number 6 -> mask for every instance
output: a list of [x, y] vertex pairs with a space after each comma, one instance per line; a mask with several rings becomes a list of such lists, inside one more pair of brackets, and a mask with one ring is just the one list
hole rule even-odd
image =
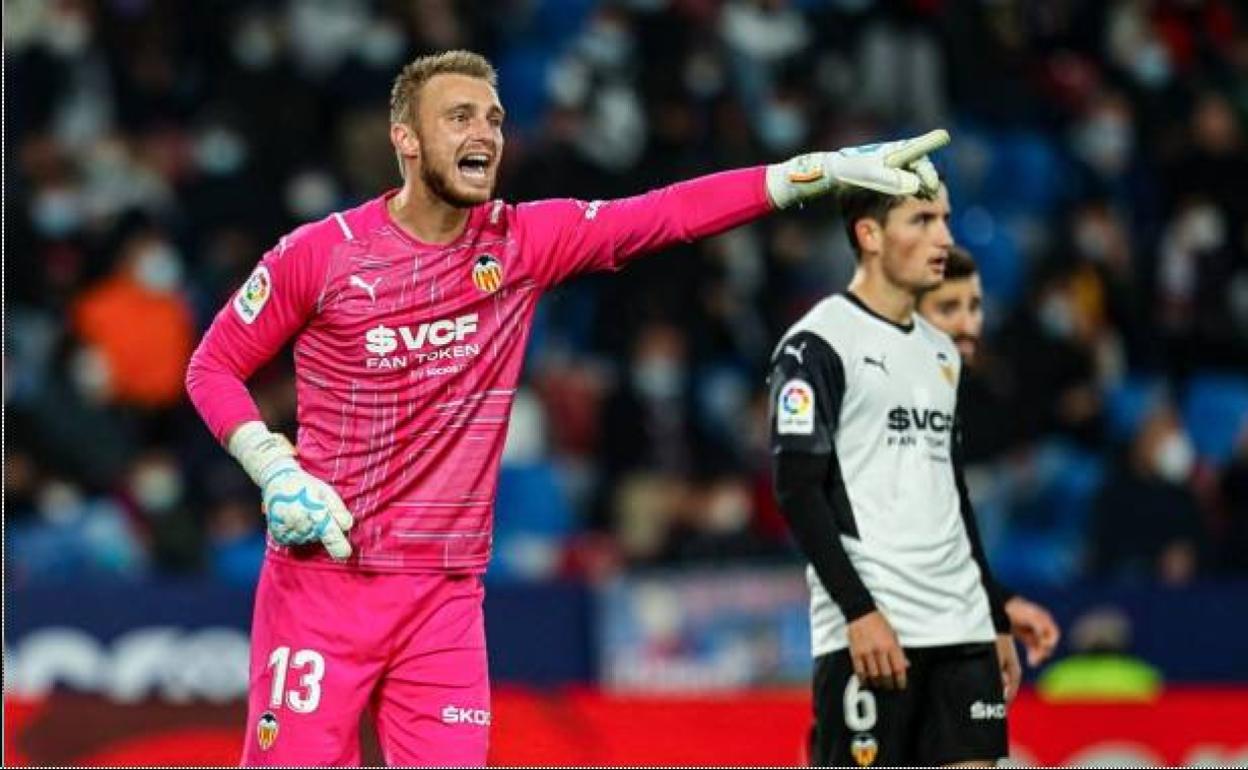
[[862, 689], [857, 675], [851, 675], [844, 692], [843, 699], [843, 708], [846, 727], [855, 732], [862, 732], [870, 730], [877, 722], [877, 709], [876, 700], [873, 693], [869, 690]]

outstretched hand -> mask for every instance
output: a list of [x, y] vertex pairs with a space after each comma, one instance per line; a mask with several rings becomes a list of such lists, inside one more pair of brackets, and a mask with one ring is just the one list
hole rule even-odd
[[767, 170], [767, 187], [769, 196], [776, 207], [781, 208], [824, 194], [839, 186], [861, 187], [887, 195], [935, 195], [941, 183], [935, 167], [927, 156], [952, 141], [947, 130], [937, 129], [920, 136], [896, 141], [843, 148], [834, 152], [817, 152], [798, 156], [786, 162], [769, 166]]

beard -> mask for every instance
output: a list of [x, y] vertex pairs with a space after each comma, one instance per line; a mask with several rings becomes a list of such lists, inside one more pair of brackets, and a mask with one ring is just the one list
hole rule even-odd
[[959, 334], [951, 336], [962, 357], [965, 364], [969, 367], [974, 365], [978, 357], [979, 345], [979, 338], [968, 334]]
[[420, 171], [421, 179], [430, 190], [439, 198], [453, 207], [462, 209], [471, 208], [488, 199], [492, 193], [492, 188], [487, 193], [485, 197], [481, 200], [461, 194], [455, 191], [450, 180], [450, 174], [433, 167], [431, 165], [422, 163]]
[[[492, 183], [483, 196], [478, 199], [475, 190], [466, 194], [455, 191], [450, 175], [455, 171], [453, 158], [444, 165], [434, 162], [427, 156], [421, 161], [420, 178], [434, 195], [452, 207], [462, 209], [471, 208], [490, 199], [495, 189]], [[416, 135], [421, 146], [429, 146], [425, 141], [423, 133], [417, 128]]]

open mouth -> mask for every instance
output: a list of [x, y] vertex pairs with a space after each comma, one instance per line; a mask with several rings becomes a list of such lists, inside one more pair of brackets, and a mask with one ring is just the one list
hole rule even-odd
[[470, 179], [483, 180], [487, 179], [491, 158], [487, 153], [470, 153], [459, 160], [458, 165], [461, 174]]

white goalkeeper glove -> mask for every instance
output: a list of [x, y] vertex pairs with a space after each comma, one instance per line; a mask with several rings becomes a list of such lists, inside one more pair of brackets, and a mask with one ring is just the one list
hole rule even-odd
[[869, 189], [888, 195], [900, 196], [917, 194], [934, 195], [941, 182], [935, 168], [926, 155], [950, 143], [950, 135], [943, 129], [937, 129], [921, 136], [904, 140], [845, 148], [832, 152], [809, 153], [766, 167], [766, 183], [768, 194], [774, 206], [779, 209], [825, 194], [837, 186], [855, 186]]
[[270, 432], [263, 423], [254, 421], [242, 424], [232, 433], [227, 448], [261, 490], [263, 508], [270, 536], [280, 545], [301, 545], [320, 541], [334, 560], [345, 560], [353, 552], [345, 533], [353, 526], [353, 518], [340, 498], [330, 485], [303, 470], [294, 459], [295, 450], [284, 436]]

